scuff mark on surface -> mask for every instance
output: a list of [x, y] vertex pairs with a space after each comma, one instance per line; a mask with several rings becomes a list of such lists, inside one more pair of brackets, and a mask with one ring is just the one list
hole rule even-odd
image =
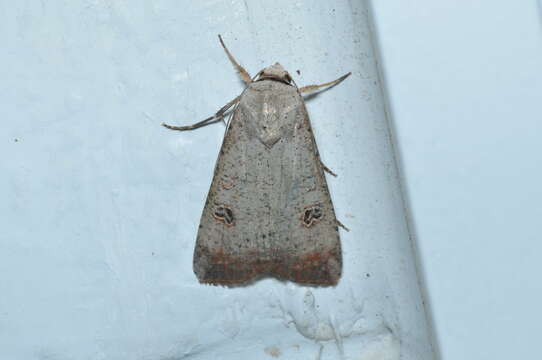
[[396, 360], [400, 359], [400, 345], [398, 340], [390, 333], [377, 336], [372, 342], [368, 343], [362, 352], [359, 356], [354, 358], [358, 360]]
[[264, 350], [265, 353], [274, 358], [276, 358], [280, 357], [281, 353], [281, 349], [275, 346], [269, 346], [271, 347], [266, 347]]
[[[279, 301], [278, 307], [282, 312], [283, 319], [287, 327], [293, 326], [299, 334], [306, 338], [318, 342], [321, 347], [315, 359], [320, 359], [327, 343], [333, 342], [341, 359], [351, 357], [353, 352], [360, 351], [359, 346], [363, 343], [362, 360], [382, 359], [396, 359], [393, 354], [399, 354], [399, 343], [391, 327], [387, 325], [386, 320], [382, 318], [376, 322], [366, 322], [364, 312], [364, 301], [352, 299], [356, 305], [351, 306], [356, 310], [356, 315], [347, 320], [343, 319], [339, 322], [334, 313], [325, 312], [319, 309], [313, 291], [306, 290], [298, 307], [293, 304], [285, 305]], [[358, 346], [352, 346], [352, 340], [346, 347], [344, 341], [353, 338], [357, 339], [353, 342]], [[373, 357], [383, 353], [385, 357]], [[387, 345], [380, 345], [384, 341]]]
[[241, 327], [238, 316], [239, 306], [238, 301], [232, 306], [226, 308], [221, 317], [220, 324], [220, 332], [229, 339], [233, 339], [239, 334]]

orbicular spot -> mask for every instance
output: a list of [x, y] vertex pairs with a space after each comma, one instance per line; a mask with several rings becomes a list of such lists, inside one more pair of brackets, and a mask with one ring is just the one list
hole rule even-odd
[[234, 182], [230, 180], [231, 181], [222, 181], [221, 183], [221, 187], [225, 190], [229, 190], [233, 188], [234, 184]]
[[315, 205], [311, 205], [304, 208], [301, 218], [303, 223], [306, 227], [309, 227], [320, 220], [323, 216], [323, 213], [320, 204], [313, 204]]
[[225, 225], [229, 226], [233, 226], [234, 224], [234, 215], [232, 209], [226, 205], [222, 204], [220, 204], [215, 207], [213, 214], [213, 217], [217, 220], [223, 222], [224, 222]]

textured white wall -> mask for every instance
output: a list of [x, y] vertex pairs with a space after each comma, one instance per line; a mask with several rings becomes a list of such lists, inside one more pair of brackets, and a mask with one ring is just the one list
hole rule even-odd
[[542, 205], [542, 20], [541, 3], [534, 0], [514, 1], [499, 0], [453, 1], [418, 0], [414, 5], [395, 0], [373, 0], [375, 21], [396, 133], [397, 148], [401, 157], [412, 216], [442, 358], [447, 360], [510, 359], [539, 359], [540, 353], [538, 343], [542, 328], [541, 238]]
[[[425, 317], [417, 281], [367, 24], [367, 13], [363, 2], [263, 1], [117, 1], [0, 2], [0, 79], [2, 131], [0, 135], [1, 168], [0, 187], [0, 358], [5, 359], [217, 359], [271, 358], [300, 359], [432, 359]], [[337, 288], [309, 288], [267, 279], [249, 287], [231, 289], [200, 285], [191, 271], [192, 255], [198, 223], [224, 130], [220, 124], [189, 133], [171, 133], [158, 125], [163, 121], [185, 125], [205, 118], [242, 91], [242, 85], [217, 42], [220, 32], [239, 61], [252, 73], [278, 60], [290, 71], [299, 85], [329, 81], [351, 70], [354, 74], [342, 84], [309, 100], [308, 106], [323, 159], [340, 176], [329, 181], [338, 216], [352, 231], [342, 234], [345, 273]]]

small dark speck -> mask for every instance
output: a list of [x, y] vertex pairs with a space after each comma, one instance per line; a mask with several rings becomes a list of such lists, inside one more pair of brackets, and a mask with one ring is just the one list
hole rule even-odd
[[300, 70], [296, 70], [296, 72], [299, 76], [301, 74]]
[[370, 273], [366, 273], [366, 277], [369, 278], [370, 277]]
[[153, 257], [155, 254], [154, 252], [151, 253]]
[[15, 137], [14, 142], [18, 142], [20, 140], [16, 138]]

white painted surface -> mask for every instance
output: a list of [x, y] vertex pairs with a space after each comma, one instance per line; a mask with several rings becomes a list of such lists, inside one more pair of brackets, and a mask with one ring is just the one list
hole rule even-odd
[[542, 163], [542, 28], [540, 3], [535, 1], [480, 0], [476, 1], [441, 1], [423, 0], [412, 3], [390, 0], [373, 1], [375, 20], [396, 132], [397, 147], [401, 156], [412, 215], [442, 357], [447, 360], [492, 359], [540, 359], [537, 343], [542, 332], [542, 288], [541, 275]]
[[[417, 283], [408, 236], [363, 4], [279, 0], [275, 1], [104, 1], [16, 2], [0, 4], [0, 41], [4, 50], [0, 61], [2, 131], [0, 135], [0, 199], [0, 358], [5, 359], [223, 359], [271, 358], [292, 359], [431, 359], [425, 317]], [[243, 89], [216, 39], [220, 32], [232, 51], [251, 73], [279, 60], [300, 84], [327, 82], [351, 70], [354, 75], [338, 87], [312, 98], [308, 105], [323, 160], [341, 176], [329, 181], [338, 216], [352, 231], [342, 234], [345, 273], [337, 288], [315, 289], [267, 279], [249, 287], [231, 289], [199, 285], [191, 270], [192, 255], [197, 227], [223, 133], [222, 125], [210, 126], [191, 133], [170, 132], [159, 126], [162, 121], [186, 124], [206, 118]]]

